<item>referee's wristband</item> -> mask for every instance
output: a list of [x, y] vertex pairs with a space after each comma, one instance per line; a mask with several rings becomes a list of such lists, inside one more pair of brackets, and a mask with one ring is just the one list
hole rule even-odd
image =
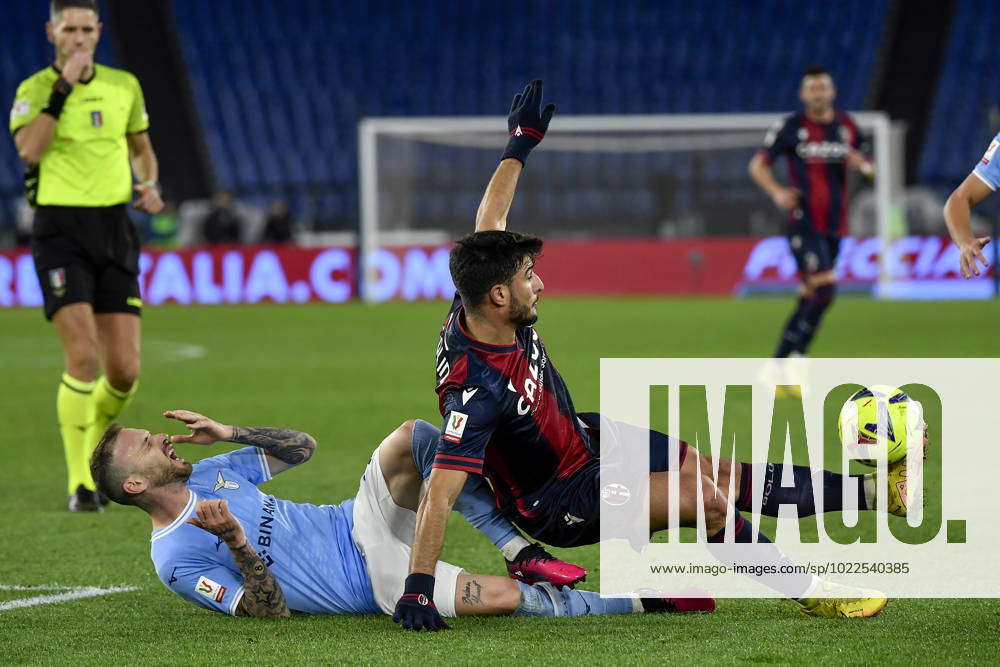
[[148, 181], [143, 181], [135, 184], [138, 186], [149, 188], [156, 190], [158, 194], [160, 191], [160, 186], [158, 182], [151, 180], [146, 180]]
[[74, 87], [61, 77], [53, 84], [51, 93], [46, 107], [42, 109], [42, 113], [46, 113], [58, 119], [68, 98]]

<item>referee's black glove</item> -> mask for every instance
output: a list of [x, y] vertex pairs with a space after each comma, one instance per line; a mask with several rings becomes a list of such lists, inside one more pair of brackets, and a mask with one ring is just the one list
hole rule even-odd
[[429, 631], [436, 631], [440, 629], [450, 629], [436, 608], [432, 599], [435, 577], [424, 573], [412, 573], [406, 578], [404, 586], [404, 593], [397, 603], [394, 612], [393, 621], [402, 624], [403, 629], [418, 631], [425, 629]]
[[556, 107], [550, 103], [541, 110], [542, 80], [532, 80], [523, 91], [514, 97], [508, 117], [508, 126], [510, 137], [501, 159], [514, 158], [524, 164], [530, 151], [542, 141]]

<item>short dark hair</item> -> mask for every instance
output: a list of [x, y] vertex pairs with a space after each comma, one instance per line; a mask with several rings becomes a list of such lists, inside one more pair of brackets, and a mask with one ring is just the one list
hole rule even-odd
[[470, 310], [476, 310], [494, 285], [501, 284], [508, 285], [526, 258], [535, 259], [541, 252], [543, 241], [535, 236], [509, 231], [492, 230], [472, 233], [458, 240], [450, 254], [450, 273], [466, 308]]
[[125, 477], [124, 471], [114, 465], [113, 460], [114, 451], [113, 444], [123, 427], [119, 424], [113, 423], [105, 430], [96, 447], [90, 461], [90, 470], [98, 491], [116, 503], [124, 505], [136, 505], [134, 497], [126, 493], [122, 487]]
[[832, 76], [831, 72], [826, 67], [818, 65], [810, 65], [804, 69], [801, 78], [812, 76], [818, 76], [823, 75]]
[[51, 0], [50, 5], [50, 16], [54, 18], [65, 9], [72, 8], [88, 9], [93, 11], [99, 15], [98, 5], [96, 0]]

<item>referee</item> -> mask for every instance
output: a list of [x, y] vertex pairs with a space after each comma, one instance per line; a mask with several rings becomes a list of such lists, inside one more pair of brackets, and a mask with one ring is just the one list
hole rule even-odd
[[63, 349], [65, 368], [56, 394], [57, 415], [68, 467], [69, 511], [101, 511], [104, 500], [97, 492], [89, 471], [88, 460], [102, 430], [127, 406], [136, 392], [140, 363], [140, 297], [138, 281], [139, 238], [125, 210], [134, 190], [138, 195], [134, 208], [156, 214], [163, 206], [157, 187], [158, 165], [147, 131], [148, 119], [139, 82], [131, 73], [94, 63], [94, 51], [102, 33], [95, 0], [52, 0], [46, 34], [55, 48], [55, 63], [24, 80], [17, 89], [10, 117], [10, 128], [20, 157], [28, 166], [25, 178], [26, 196], [35, 209], [31, 249], [44, 298], [44, 315], [55, 324]]

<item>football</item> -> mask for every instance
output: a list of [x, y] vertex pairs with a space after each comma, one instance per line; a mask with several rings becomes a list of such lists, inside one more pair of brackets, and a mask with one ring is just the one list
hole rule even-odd
[[[853, 458], [865, 465], [875, 467], [878, 456], [884, 455], [889, 465], [905, 457], [907, 449], [907, 410], [920, 410], [920, 403], [913, 400], [903, 391], [887, 385], [874, 385], [856, 392], [842, 407], [838, 421], [838, 433], [841, 441]], [[918, 415], [918, 423], [922, 422], [922, 416]]]

